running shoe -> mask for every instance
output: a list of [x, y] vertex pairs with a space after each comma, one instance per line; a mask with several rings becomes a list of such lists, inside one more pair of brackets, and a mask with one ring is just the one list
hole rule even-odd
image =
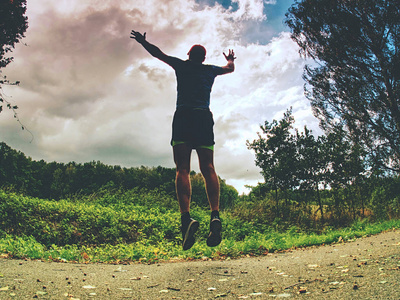
[[220, 219], [218, 218], [220, 217], [214, 217], [210, 222], [210, 231], [209, 235], [207, 239], [207, 244], [209, 247], [213, 247], [217, 246], [221, 243], [222, 239], [221, 233], [222, 229], [222, 224]]
[[182, 229], [181, 227], [182, 232], [183, 244], [182, 242], [183, 250], [188, 250], [193, 246], [195, 242], [195, 238], [194, 236], [199, 226], [199, 222], [191, 218], [187, 224], [182, 224]]

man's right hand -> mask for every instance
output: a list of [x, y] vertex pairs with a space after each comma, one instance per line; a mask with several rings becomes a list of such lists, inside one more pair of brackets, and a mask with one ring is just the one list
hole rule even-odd
[[131, 34], [130, 38], [131, 38], [135, 39], [138, 43], [143, 44], [146, 40], [146, 31], [142, 36], [142, 34], [133, 30], [132, 29]]

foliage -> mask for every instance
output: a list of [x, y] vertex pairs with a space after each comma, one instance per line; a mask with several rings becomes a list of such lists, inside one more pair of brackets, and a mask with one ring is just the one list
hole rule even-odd
[[0, 2], [0, 114], [3, 110], [3, 103], [7, 109], [12, 111], [16, 120], [20, 125], [22, 129], [27, 131], [32, 136], [33, 141], [33, 134], [21, 123], [17, 112], [18, 106], [13, 104], [7, 100], [2, 90], [2, 85], [19, 85], [20, 81], [10, 82], [6, 76], [1, 75], [1, 69], [7, 66], [13, 59], [13, 57], [5, 57], [5, 55], [13, 50], [16, 44], [23, 38], [28, 26], [27, 17], [25, 16], [26, 8], [26, 0], [5, 0]]
[[[131, 243], [145, 240], [151, 243], [166, 239], [174, 243], [179, 236], [178, 227], [179, 217], [177, 211], [157, 209], [156, 204], [152, 207], [139, 206], [134, 203], [117, 203], [104, 206], [95, 202], [74, 202], [66, 200], [54, 201], [27, 197], [0, 191], [2, 218], [0, 225], [1, 230], [8, 234], [19, 235], [31, 235], [38, 241], [46, 246], [54, 244], [62, 246], [68, 244], [91, 245], [104, 244]], [[98, 202], [105, 202], [101, 198]], [[110, 195], [105, 195], [106, 199]]]
[[310, 101], [315, 115], [320, 119], [322, 127], [328, 132], [335, 129], [344, 127], [354, 140], [367, 150], [375, 164], [400, 172], [400, 101], [400, 5], [399, 1], [379, 0], [357, 0], [351, 1], [317, 0], [313, 1], [301, 0], [294, 3], [286, 15], [286, 23], [292, 31], [292, 39], [300, 46], [302, 55], [314, 59], [314, 63], [305, 67], [304, 76], [307, 83], [305, 90], [307, 97]]
[[12, 50], [17, 42], [24, 37], [24, 34], [28, 27], [27, 17], [25, 16], [26, 8], [26, 0], [5, 0], [0, 3], [0, 69], [3, 68], [10, 63], [14, 59], [11, 57], [4, 57], [5, 54], [12, 51]]
[[[160, 211], [154, 208], [138, 206], [127, 203], [117, 203], [108, 207], [104, 207], [96, 202], [108, 202], [101, 197], [88, 203], [83, 198], [81, 202], [63, 200], [59, 202], [27, 197], [0, 191], [0, 201], [2, 214], [0, 236], [0, 252], [12, 257], [19, 258], [44, 259], [60, 262], [74, 261], [79, 262], [154, 262], [173, 259], [187, 259], [239, 257], [243, 255], [259, 255], [299, 247], [335, 243], [377, 233], [382, 231], [400, 227], [400, 222], [395, 220], [372, 224], [365, 222], [355, 222], [349, 227], [337, 230], [329, 228], [318, 233], [304, 231], [294, 225], [283, 231], [278, 231], [271, 228], [261, 227], [251, 221], [245, 222], [228, 212], [223, 213], [224, 231], [224, 239], [220, 246], [213, 248], [207, 247], [205, 240], [207, 233], [208, 213], [195, 208], [193, 214], [202, 224], [198, 241], [189, 251], [183, 251], [180, 244], [181, 239], [178, 227], [178, 213], [174, 211]], [[17, 214], [17, 222], [9, 222], [13, 214]], [[71, 243], [74, 235], [79, 237], [79, 243]], [[136, 238], [128, 240], [128, 236]], [[112, 195], [102, 195], [106, 198]], [[130, 227], [133, 223], [137, 226]]]
[[400, 216], [400, 177], [396, 180], [392, 180], [385, 178], [379, 178], [376, 180], [375, 187], [372, 191], [371, 196], [370, 204], [377, 218], [382, 220], [387, 219], [391, 219]]
[[[149, 191], [137, 188], [126, 192], [102, 190], [93, 195], [87, 196], [76, 195], [70, 199], [65, 199], [56, 201], [29, 197], [6, 191], [0, 190], [0, 209], [2, 216], [0, 223], [0, 232], [16, 235], [31, 235], [38, 241], [47, 246], [54, 244], [59, 245], [73, 244], [86, 245], [111, 244], [141, 242], [152, 244], [162, 240], [175, 244], [181, 241], [179, 228], [180, 224], [180, 216], [177, 202], [174, 197], [157, 190]], [[209, 211], [200, 208], [194, 204], [192, 208], [192, 216], [208, 225], [209, 219]], [[201, 230], [203, 238], [207, 237], [208, 230], [205, 226]], [[226, 231], [231, 231], [232, 224], [225, 222]]]
[[[381, 179], [368, 170], [368, 156], [360, 145], [349, 139], [344, 131], [339, 129], [331, 132], [326, 136], [314, 137], [311, 131], [305, 127], [302, 133], [292, 129], [294, 120], [289, 109], [281, 121], [265, 122], [265, 126], [261, 126], [262, 132], [258, 134], [258, 138], [252, 142], [247, 142], [248, 148], [256, 152], [256, 165], [260, 167], [265, 182], [253, 188], [249, 196], [243, 196], [242, 203], [238, 205], [237, 214], [247, 219], [246, 213], [254, 210], [260, 213], [265, 222], [282, 226], [299, 225], [303, 227], [323, 227], [326, 222], [332, 225], [346, 224], [368, 215], [375, 218], [400, 217], [398, 198], [394, 193], [377, 192], [383, 188], [379, 186]], [[385, 179], [393, 185], [398, 181], [398, 176], [391, 177], [386, 175]], [[376, 200], [372, 201], [373, 197], [374, 193]]]
[[[13, 149], [4, 143], [0, 143], [0, 181], [3, 187], [7, 187], [30, 196], [57, 200], [75, 195], [87, 196], [108, 191], [121, 193], [131, 190], [142, 190], [160, 192], [163, 200], [166, 196], [176, 199], [175, 184], [175, 169], [158, 166], [152, 168], [141, 166], [142, 167], [123, 168], [119, 166], [110, 166], [97, 161], [88, 162], [83, 164], [72, 162], [66, 164], [54, 162], [48, 163], [44, 161], [35, 161], [20, 152]], [[192, 195], [193, 203], [203, 207], [209, 207], [202, 175], [192, 172], [191, 176], [192, 186]], [[232, 187], [226, 184], [224, 180], [220, 178], [220, 204], [222, 208], [231, 206], [238, 197], [238, 192]]]
[[284, 118], [278, 122], [279, 121], [273, 120], [272, 124], [266, 121], [264, 126], [260, 126], [264, 137], [259, 132], [258, 135], [259, 138], [251, 143], [247, 142], [248, 148], [254, 150], [256, 154], [256, 165], [260, 167], [266, 185], [276, 192], [276, 209], [277, 215], [279, 214], [278, 197], [278, 190], [283, 190], [290, 189], [297, 185], [296, 176], [297, 165], [296, 164], [296, 151], [293, 139], [289, 131], [292, 127], [294, 120], [290, 110], [284, 114]]
[[[209, 257], [213, 258], [234, 257], [248, 254], [257, 255], [297, 247], [335, 242], [378, 232], [385, 229], [400, 226], [395, 220], [374, 227], [363, 221], [357, 221], [363, 216], [358, 213], [354, 219], [349, 208], [352, 202], [357, 209], [360, 203], [364, 203], [365, 213], [371, 212], [370, 218], [383, 219], [399, 217], [399, 194], [400, 178], [392, 178], [373, 176], [359, 180], [352, 179], [342, 180], [332, 189], [320, 189], [320, 200], [326, 213], [325, 221], [320, 223], [314, 209], [318, 206], [317, 198], [309, 198], [309, 184], [304, 182], [310, 174], [320, 174], [319, 170], [313, 162], [315, 170], [310, 173], [305, 172], [309, 158], [304, 145], [313, 145], [317, 148], [309, 151], [318, 153], [321, 144], [307, 134], [295, 133], [290, 139], [296, 152], [297, 164], [303, 167], [294, 173], [298, 186], [284, 191], [281, 186], [278, 192], [283, 214], [275, 216], [275, 193], [268, 184], [259, 184], [248, 196], [244, 195], [229, 204], [222, 214], [224, 228], [222, 245], [215, 248], [207, 247], [205, 241], [208, 234], [209, 213], [200, 200], [192, 204], [192, 216], [201, 223], [197, 242], [190, 251], [183, 252], [181, 248], [180, 217], [175, 195], [172, 191], [174, 171], [160, 167], [151, 169], [147, 168], [126, 169], [106, 166], [100, 163], [92, 163], [85, 165], [73, 164], [74, 168], [62, 164], [38, 162], [40, 167], [20, 152], [5, 147], [2, 164], [8, 168], [0, 168], [0, 174], [14, 179], [16, 184], [24, 184], [27, 190], [39, 173], [31, 172], [45, 170], [60, 177], [56, 188], [67, 188], [73, 181], [64, 181], [77, 172], [85, 179], [87, 191], [68, 195], [65, 199], [49, 200], [13, 193], [9, 188], [0, 191], [0, 251], [14, 257], [42, 258], [57, 261], [103, 262], [140, 261], [152, 262], [174, 258], [180, 259]], [[340, 174], [348, 174], [347, 155], [339, 155], [333, 167]], [[111, 181], [102, 181], [103, 176], [110, 176], [109, 170], [116, 170], [120, 176], [113, 177], [116, 183], [129, 182], [133, 187], [129, 190]], [[201, 181], [198, 173], [192, 175], [194, 186], [204, 193], [204, 189], [197, 188]], [[335, 212], [336, 201], [343, 210], [342, 218], [338, 219]], [[137, 178], [121, 176], [122, 170], [126, 173], [137, 174]], [[328, 180], [330, 172], [324, 172], [321, 180]], [[336, 142], [323, 149], [333, 149], [338, 139], [331, 138]], [[345, 154], [348, 148], [341, 143], [341, 153]], [[226, 185], [227, 192], [237, 192]], [[349, 193], [353, 193], [355, 197], [348, 200]], [[355, 201], [356, 197], [364, 201]]]

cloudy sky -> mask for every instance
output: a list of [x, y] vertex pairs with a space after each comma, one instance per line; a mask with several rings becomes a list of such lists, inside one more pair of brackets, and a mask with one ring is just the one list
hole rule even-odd
[[[23, 131], [8, 109], [0, 114], [0, 140], [36, 160], [67, 162], [73, 161], [81, 163], [96, 160], [109, 164], [127, 167], [154, 166], [174, 167], [170, 145], [171, 123], [176, 101], [176, 84], [174, 71], [168, 66], [152, 57], [134, 40], [129, 38], [131, 29], [146, 33], [148, 41], [158, 46], [166, 54], [186, 59], [189, 48], [194, 44], [203, 44], [207, 49], [207, 64], [226, 65], [222, 52], [233, 48], [237, 57], [235, 72], [216, 78], [211, 97], [211, 107], [215, 121], [215, 163], [218, 174], [241, 193], [249, 191], [243, 186], [263, 182], [259, 169], [254, 162], [254, 153], [246, 148], [246, 140], [255, 140], [260, 124], [275, 119], [280, 120], [287, 109], [292, 106], [297, 128], [308, 127], [318, 134], [318, 122], [313, 116], [308, 102], [303, 95], [302, 69], [306, 62], [299, 57], [297, 45], [290, 39], [288, 28], [283, 24], [284, 14], [294, 1], [289, 0], [138, 0], [28, 0], [29, 28], [23, 41], [27, 46], [19, 43], [13, 53], [15, 60], [2, 71], [8, 79], [21, 82], [20, 86], [3, 86], [3, 92], [9, 101], [19, 106], [18, 112], [20, 120], [34, 135], [33, 142], [28, 131]], [[191, 167], [198, 172], [197, 158], [194, 154]]]

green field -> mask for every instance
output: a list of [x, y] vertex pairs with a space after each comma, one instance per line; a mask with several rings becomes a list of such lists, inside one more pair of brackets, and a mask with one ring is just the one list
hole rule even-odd
[[[246, 255], [258, 255], [300, 247], [340, 242], [400, 227], [400, 221], [395, 220], [370, 224], [369, 222], [355, 222], [349, 227], [338, 229], [326, 228], [320, 232], [304, 231], [294, 225], [281, 232], [269, 226], [260, 226], [253, 222], [245, 221], [236, 216], [233, 209], [222, 211], [224, 228], [223, 241], [216, 249], [207, 247], [205, 241], [207, 235], [209, 216], [208, 210], [194, 206], [192, 214], [201, 224], [198, 236], [198, 242], [188, 252], [181, 249], [180, 216], [176, 207], [169, 208], [151, 201], [156, 195], [150, 192], [135, 195], [132, 191], [124, 193], [104, 193], [96, 197], [87, 197], [56, 201], [34, 198], [4, 191], [0, 191], [1, 230], [0, 251], [5, 257], [39, 259], [58, 261], [91, 262], [154, 262], [166, 260], [214, 258], [221, 259], [234, 258]], [[136, 203], [139, 198], [141, 203], [148, 201], [153, 205], [145, 206]]]
[[[210, 214], [202, 175], [192, 172], [190, 176], [192, 188], [191, 215], [201, 223], [196, 244], [188, 251], [184, 252], [181, 246], [180, 215], [175, 189], [175, 169], [160, 167], [135, 167], [129, 168], [106, 165], [100, 162], [78, 163], [64, 163], [36, 161], [0, 142], [0, 255], [7, 257], [86, 262], [154, 262], [173, 259], [232, 258], [247, 255], [258, 255], [300, 247], [340, 242], [400, 227], [400, 177], [395, 174], [369, 174], [358, 171], [350, 176], [346, 169], [335, 173], [327, 172], [323, 178], [325, 186], [315, 183], [322, 182], [321, 173], [307, 173], [307, 165], [297, 169], [303, 171], [288, 178], [287, 172], [280, 172], [274, 177], [279, 185], [269, 181], [253, 187], [248, 195], [240, 195], [220, 177], [220, 205], [223, 224], [223, 241], [217, 248], [206, 247]], [[297, 178], [296, 184], [287, 185], [277, 179], [280, 175], [285, 180]], [[353, 170], [350, 163], [346, 168]]]

